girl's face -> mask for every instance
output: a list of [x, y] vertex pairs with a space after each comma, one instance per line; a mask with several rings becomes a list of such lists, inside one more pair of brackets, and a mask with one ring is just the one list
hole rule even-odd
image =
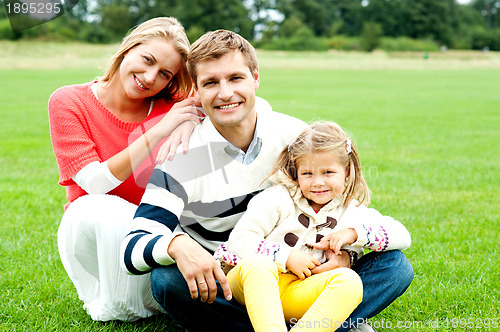
[[333, 154], [329, 152], [312, 152], [299, 159], [297, 163], [297, 174], [299, 186], [303, 194], [310, 202], [311, 207], [317, 211], [337, 196], [343, 193], [346, 176], [346, 170], [343, 166], [339, 164], [337, 160]]
[[181, 66], [182, 57], [174, 48], [171, 43], [161, 38], [153, 38], [131, 49], [126, 53], [118, 71], [119, 77], [126, 95], [131, 99], [141, 99], [154, 96], [166, 87], [166, 86], [179, 70]]

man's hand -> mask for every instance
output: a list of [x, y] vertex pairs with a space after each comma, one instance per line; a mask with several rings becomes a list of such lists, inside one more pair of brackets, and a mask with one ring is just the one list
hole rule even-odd
[[288, 258], [286, 263], [286, 267], [301, 279], [305, 279], [307, 277], [311, 276], [311, 270], [320, 264], [318, 259], [302, 251], [292, 250]]
[[217, 288], [216, 279], [224, 290], [224, 295], [227, 300], [231, 300], [232, 296], [228, 281], [224, 273], [212, 255], [187, 235], [181, 235], [174, 238], [171, 242], [168, 249], [168, 253], [176, 262], [179, 269], [186, 281], [193, 299], [197, 299], [199, 294], [202, 302], [212, 303], [215, 299], [217, 294]]
[[345, 267], [350, 268], [350, 257], [348, 252], [344, 251], [340, 251], [340, 255], [335, 254], [331, 249], [326, 250], [326, 255], [327, 261], [319, 266], [318, 266], [311, 270], [312, 274], [316, 274], [335, 269], [341, 267]]

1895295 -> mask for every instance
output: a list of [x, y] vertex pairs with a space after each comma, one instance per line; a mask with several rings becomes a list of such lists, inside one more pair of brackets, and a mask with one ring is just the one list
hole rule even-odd
[[494, 328], [498, 328], [500, 324], [499, 323], [500, 318], [475, 318], [469, 317], [471, 318], [447, 318], [441, 321], [441, 327], [456, 329], [473, 329]]
[[60, 4], [56, 3], [46, 2], [29, 2], [31, 3], [23, 2], [6, 2], [5, 5], [8, 14], [60, 14], [61, 10]]

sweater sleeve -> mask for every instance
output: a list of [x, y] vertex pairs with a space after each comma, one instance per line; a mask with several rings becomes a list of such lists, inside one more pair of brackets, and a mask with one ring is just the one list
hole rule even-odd
[[349, 205], [342, 217], [344, 219], [342, 224], [355, 229], [358, 235], [358, 240], [351, 246], [360, 247], [375, 251], [404, 250], [408, 248], [411, 244], [411, 236], [403, 224], [389, 216], [385, 216], [375, 209], [364, 206], [356, 206], [357, 201], [352, 201]]
[[283, 218], [286, 213], [282, 208], [290, 205], [279, 194], [283, 192], [279, 192], [272, 187], [257, 195], [249, 202], [247, 210], [237, 224], [231, 233], [227, 245], [228, 251], [243, 259], [252, 255], [259, 254], [267, 255], [273, 259], [281, 272], [286, 271], [286, 262], [292, 249], [286, 245], [282, 245], [273, 241], [266, 240], [266, 238]]
[[96, 151], [96, 146], [89, 134], [88, 128], [86, 128], [86, 121], [83, 113], [85, 106], [78, 98], [75, 91], [70, 87], [64, 87], [55, 91], [51, 96], [49, 100], [48, 107], [50, 130], [51, 140], [59, 168], [60, 174], [59, 184], [67, 185], [73, 182], [72, 177], [85, 166], [90, 163], [96, 161], [101, 161]]
[[137, 275], [148, 273], [155, 267], [171, 265], [175, 262], [168, 254], [167, 250], [173, 238], [180, 234], [184, 234], [179, 225], [179, 219], [187, 200], [187, 196], [183, 186], [159, 165], [155, 168], [147, 186], [144, 195], [136, 212], [127, 236], [123, 240], [121, 247], [121, 264], [124, 271]]

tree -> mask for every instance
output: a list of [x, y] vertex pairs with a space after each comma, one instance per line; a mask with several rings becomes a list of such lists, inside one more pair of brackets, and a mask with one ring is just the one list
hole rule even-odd
[[476, 0], [472, 2], [472, 7], [479, 11], [484, 18], [484, 23], [487, 30], [488, 30], [500, 27], [500, 0]]
[[408, 23], [406, 20], [406, 2], [399, 0], [370, 0], [367, 6], [362, 9], [362, 18], [363, 22], [374, 22], [380, 24], [385, 36], [396, 37], [408, 35], [409, 31]]
[[254, 22], [250, 19], [249, 9], [244, 6], [241, 0], [220, 0], [216, 1], [210, 0], [152, 0], [143, 2], [149, 4], [146, 6], [142, 6], [139, 11], [141, 20], [143, 21], [153, 17], [162, 16], [171, 16], [175, 17], [182, 23], [186, 30], [194, 28], [204, 31], [222, 29], [226, 29], [234, 31], [249, 39], [253, 38]]
[[363, 26], [362, 39], [361, 39], [364, 50], [370, 52], [377, 48], [380, 44], [380, 41], [383, 34], [382, 26], [378, 23], [372, 22], [365, 22]]
[[431, 38], [438, 42], [450, 45], [452, 40], [451, 17], [450, 5], [454, 0], [407, 0], [407, 21], [409, 22], [411, 30], [409, 36], [413, 38]]

